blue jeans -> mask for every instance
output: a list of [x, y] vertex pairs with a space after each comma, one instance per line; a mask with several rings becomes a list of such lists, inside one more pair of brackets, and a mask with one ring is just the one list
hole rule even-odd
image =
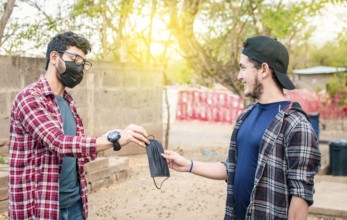
[[64, 208], [60, 209], [60, 220], [85, 220], [83, 214], [83, 209], [81, 200], [80, 200], [70, 207], [66, 208]]

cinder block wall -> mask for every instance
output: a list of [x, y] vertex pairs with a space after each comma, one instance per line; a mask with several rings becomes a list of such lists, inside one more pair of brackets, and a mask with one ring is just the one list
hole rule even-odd
[[[112, 129], [119, 128], [123, 129], [130, 123], [142, 125], [150, 134], [154, 135], [156, 139], [162, 140], [162, 91], [163, 87], [162, 70], [161, 66], [127, 63], [100, 62], [93, 61], [93, 66], [89, 71], [85, 73], [82, 83], [69, 91], [74, 98], [77, 104], [78, 111], [84, 123], [86, 134], [88, 136], [99, 136]], [[0, 146], [2, 153], [8, 145], [10, 114], [12, 103], [17, 93], [27, 85], [37, 80], [40, 75], [44, 73], [45, 60], [42, 58], [33, 58], [0, 56], [1, 73], [0, 88]], [[110, 150], [103, 152], [105, 156], [114, 154], [123, 155], [145, 153], [145, 149], [132, 145], [127, 145], [120, 151], [116, 153]]]

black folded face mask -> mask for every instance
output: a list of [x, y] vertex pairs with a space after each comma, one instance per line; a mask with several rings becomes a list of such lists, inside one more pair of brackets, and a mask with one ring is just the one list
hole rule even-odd
[[[167, 162], [165, 158], [161, 156], [161, 153], [165, 153], [161, 143], [158, 141], [153, 139], [149, 139], [150, 143], [146, 146], [146, 150], [148, 158], [149, 165], [151, 177], [152, 177], [156, 188], [160, 189], [164, 181], [168, 179], [170, 176], [170, 174]], [[167, 178], [163, 180], [159, 187], [158, 187], [154, 178], [156, 177], [167, 177]]]

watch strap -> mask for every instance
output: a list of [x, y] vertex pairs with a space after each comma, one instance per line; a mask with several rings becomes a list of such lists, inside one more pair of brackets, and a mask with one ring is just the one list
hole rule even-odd
[[120, 144], [119, 143], [117, 139], [116, 141], [114, 141], [112, 142], [113, 146], [113, 150], [115, 151], [119, 151], [121, 148]]

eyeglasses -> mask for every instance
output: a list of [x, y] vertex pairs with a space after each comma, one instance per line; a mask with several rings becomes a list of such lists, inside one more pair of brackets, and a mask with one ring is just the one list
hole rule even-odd
[[78, 54], [67, 51], [58, 51], [58, 53], [65, 53], [70, 55], [74, 57], [72, 58], [74, 62], [78, 65], [82, 65], [82, 68], [87, 71], [92, 67], [92, 63], [88, 61], [79, 55]]

